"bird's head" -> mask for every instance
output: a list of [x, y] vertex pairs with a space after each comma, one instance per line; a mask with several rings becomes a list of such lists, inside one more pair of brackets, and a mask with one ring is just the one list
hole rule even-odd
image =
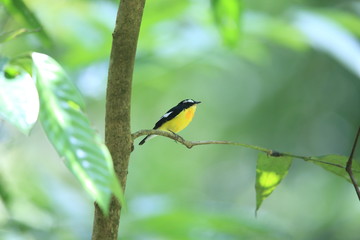
[[186, 99], [182, 101], [177, 105], [182, 105], [188, 107], [192, 106], [196, 104], [200, 104], [201, 103], [200, 101], [196, 101], [192, 99]]

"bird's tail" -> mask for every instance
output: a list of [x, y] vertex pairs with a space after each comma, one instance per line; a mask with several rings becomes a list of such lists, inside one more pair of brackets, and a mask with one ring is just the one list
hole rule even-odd
[[156, 136], [157, 135], [147, 135], [145, 138], [140, 141], [139, 145], [142, 145], [147, 141], [152, 138]]

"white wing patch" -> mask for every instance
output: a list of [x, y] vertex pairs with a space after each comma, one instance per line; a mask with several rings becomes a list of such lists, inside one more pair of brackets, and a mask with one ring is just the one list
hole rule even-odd
[[164, 118], [166, 118], [173, 112], [171, 111], [167, 113], [162, 116], [161, 119]]
[[147, 141], [151, 139], [156, 137], [158, 135], [149, 135], [146, 140]]

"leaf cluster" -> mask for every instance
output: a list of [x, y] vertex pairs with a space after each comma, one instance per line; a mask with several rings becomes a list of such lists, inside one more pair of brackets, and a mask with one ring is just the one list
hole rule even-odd
[[[85, 107], [84, 100], [61, 66], [52, 58], [44, 54], [34, 52], [27, 56], [22, 57], [31, 65], [25, 68], [17, 63], [21, 59], [1, 59], [3, 63], [0, 72], [0, 116], [20, 129], [24, 134], [28, 135], [36, 122], [40, 122], [50, 141], [64, 161], [67, 166], [89, 194], [107, 214], [112, 193], [121, 201], [123, 200], [122, 191], [118, 180], [114, 172], [111, 155], [100, 137], [92, 127], [84, 111]], [[31, 74], [25, 70], [32, 68]]]

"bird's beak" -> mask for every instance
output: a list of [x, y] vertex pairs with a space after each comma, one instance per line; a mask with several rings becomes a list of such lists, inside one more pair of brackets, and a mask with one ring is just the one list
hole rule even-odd
[[200, 104], [202, 102], [200, 101], [195, 101], [195, 104]]

